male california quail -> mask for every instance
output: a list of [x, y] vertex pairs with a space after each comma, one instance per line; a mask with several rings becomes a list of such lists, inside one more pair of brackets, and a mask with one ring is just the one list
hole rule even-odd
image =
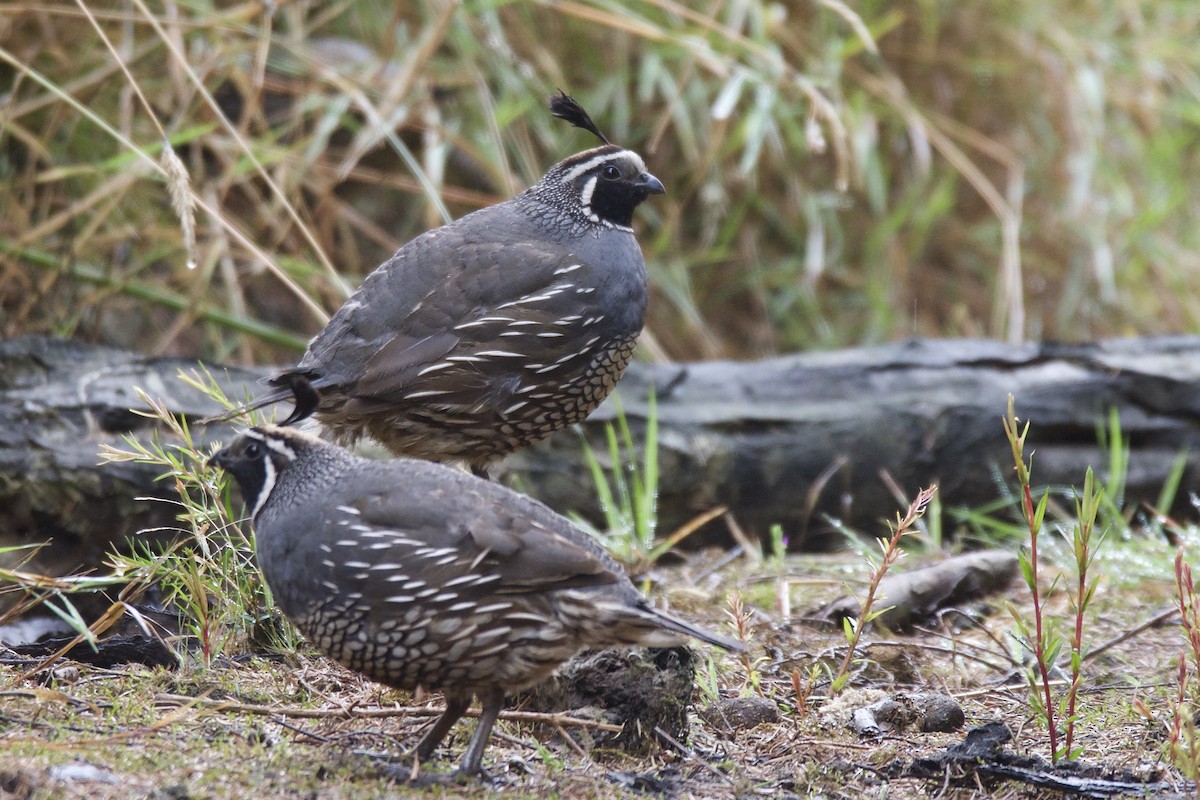
[[573, 99], [561, 94], [550, 100], [554, 114], [594, 133], [606, 144], [560, 161], [536, 184], [508, 201], [475, 212], [414, 239], [370, 274], [311, 343], [300, 363], [270, 380], [278, 388], [219, 420], [292, 397], [297, 407], [285, 425], [314, 412], [335, 440], [348, 445], [367, 432], [395, 454], [440, 461], [462, 461], [484, 475], [489, 464], [515, 450], [585, 418], [610, 393], [630, 359], [643, 324], [647, 293], [645, 265], [631, 226], [633, 210], [649, 195], [665, 191], [636, 153], [610, 143]]
[[478, 694], [483, 710], [460, 766], [461, 774], [477, 774], [489, 735], [506, 695], [537, 683], [583, 647], [678, 645], [688, 636], [728, 649], [743, 650], [738, 642], [701, 630], [652, 608], [619, 567], [587, 534], [543, 505], [502, 486], [440, 464], [408, 459], [373, 462], [297, 429], [269, 425], [248, 429], [209, 461], [234, 475], [253, 517], [259, 566], [281, 609], [319, 650], [345, 665], [391, 687], [442, 689], [447, 709], [416, 747], [415, 757], [425, 761]]

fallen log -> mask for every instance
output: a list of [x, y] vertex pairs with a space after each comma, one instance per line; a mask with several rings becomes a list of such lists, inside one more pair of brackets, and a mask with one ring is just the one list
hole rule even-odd
[[[1125, 500], [1155, 502], [1175, 457], [1187, 449], [1187, 468], [1175, 512], [1194, 516], [1186, 502], [1200, 456], [1200, 337], [1161, 337], [1070, 345], [1032, 344], [1015, 347], [985, 340], [911, 341], [858, 349], [794, 355], [748, 363], [633, 364], [620, 387], [621, 400], [636, 440], [643, 435], [653, 390], [658, 415], [660, 530], [667, 531], [721, 504], [746, 531], [763, 536], [772, 524], [782, 524], [793, 549], [827, 547], [837, 541], [829, 518], [878, 536], [900, 507], [882, 474], [910, 496], [928, 483], [939, 483], [943, 507], [976, 506], [1001, 496], [997, 480], [1012, 474], [1011, 455], [1000, 424], [1008, 393], [1015, 394], [1019, 417], [1034, 421], [1030, 440], [1036, 484], [1079, 484], [1089, 464], [1102, 475], [1109, 460], [1097, 445], [1097, 430], [1115, 408], [1130, 450]], [[38, 337], [23, 337], [0, 343], [0, 547], [54, 540], [36, 563], [55, 573], [97, 564], [107, 550], [139, 530], [173, 524], [172, 505], [134, 501], [138, 497], [171, 498], [171, 486], [155, 482], [156, 468], [132, 463], [100, 466], [97, 454], [100, 443], [120, 444], [123, 434], [148, 439], [155, 431], [149, 421], [129, 411], [139, 405], [132, 388], [141, 387], [193, 421], [218, 411], [214, 403], [177, 380], [178, 370], [196, 367], [191, 359], [147, 358], [127, 352]], [[501, 476], [557, 509], [597, 517], [596, 492], [581, 453], [581, 435], [603, 454], [604, 426], [615, 418], [616, 406], [609, 401], [576, 431], [568, 430], [508, 460]], [[214, 368], [231, 395], [242, 398], [269, 369]], [[202, 442], [230, 437], [230, 427], [195, 431]], [[718, 521], [706, 527], [707, 541], [727, 541], [726, 529]]]
[[[710, 508], [723, 504], [744, 529], [764, 537], [772, 524], [783, 524], [791, 549], [824, 549], [840, 543], [829, 518], [876, 536], [888, 533], [882, 523], [903, 509], [889, 483], [911, 499], [920, 488], [936, 482], [943, 508], [976, 507], [1004, 496], [1001, 482], [1013, 483], [1013, 458], [1001, 425], [1009, 393], [1015, 396], [1018, 418], [1033, 421], [1027, 445], [1036, 485], [1081, 486], [1088, 465], [1106, 480], [1109, 459], [1098, 443], [1112, 411], [1117, 413], [1129, 455], [1124, 501], [1155, 504], [1175, 460], [1187, 452], [1182, 488], [1169, 512], [1196, 517], [1189, 501], [1200, 457], [1200, 336], [1109, 340], [1078, 345], [1030, 344], [1015, 346], [981, 340], [914, 340], [864, 348], [793, 355], [747, 363], [713, 362], [673, 365], [634, 364], [619, 387], [625, 413], [636, 435], [645, 430], [651, 391], [656, 396], [659, 439], [661, 529], [668, 531]], [[552, 506], [595, 513], [595, 491], [579, 453], [578, 436], [558, 434], [507, 461], [525, 489]], [[602, 427], [615, 418], [615, 405], [609, 401], [582, 426], [586, 440], [603, 452]], [[708, 525], [709, 539], [725, 535], [717, 524]]]
[[[171, 483], [157, 481], [162, 469], [133, 462], [100, 464], [99, 450], [105, 444], [129, 449], [123, 437], [132, 436], [147, 443], [159, 430], [151, 420], [131, 410], [146, 408], [136, 397], [135, 386], [143, 389], [173, 411], [194, 419], [216, 412], [221, 406], [176, 378], [180, 369], [196, 369], [195, 359], [149, 358], [130, 352], [41, 336], [27, 336], [0, 342], [0, 548], [29, 547], [49, 543], [34, 554], [26, 570], [54, 576], [97, 568], [112, 549], [124, 546], [128, 537], [167, 537], [176, 525], [177, 497]], [[218, 372], [239, 397], [262, 373], [231, 367]], [[0, 566], [23, 563], [31, 554], [26, 550], [14, 550], [0, 555]], [[204, 442], [230, 434], [228, 430], [196, 431], [197, 440]]]
[[[875, 592], [877, 617], [874, 623], [894, 632], [910, 633], [916, 625], [936, 625], [936, 616], [940, 611], [978, 601], [1004, 590], [1018, 574], [1018, 556], [1013, 552], [998, 550], [985, 550], [960, 554], [903, 572], [892, 572], [883, 577]], [[861, 598], [842, 596], [826, 603], [809, 618], [840, 626], [847, 617], [856, 617], [861, 611]]]

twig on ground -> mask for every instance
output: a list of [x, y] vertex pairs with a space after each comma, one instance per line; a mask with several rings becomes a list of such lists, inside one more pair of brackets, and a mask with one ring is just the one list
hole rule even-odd
[[733, 785], [733, 780], [727, 775], [695, 754], [695, 752], [672, 737], [659, 726], [655, 726], [654, 730], [656, 735], [680, 753], [686, 759], [700, 766], [724, 782]]
[[1090, 649], [1084, 657], [1085, 661], [1092, 659], [1109, 649], [1131, 639], [1149, 629], [1157, 626], [1175, 617], [1178, 613], [1178, 609], [1173, 607], [1159, 613], [1147, 620], [1094, 648]]
[[[397, 707], [361, 709], [357, 708], [315, 709], [249, 704], [172, 694], [161, 693], [155, 695], [155, 702], [164, 705], [186, 704], [209, 710], [229, 713], [314, 719], [346, 717], [376, 718], [399, 717], [423, 717], [442, 716], [445, 708], [403, 706]], [[567, 714], [513, 711], [502, 711], [499, 718], [511, 721], [540, 723], [556, 727], [571, 726], [618, 732], [622, 730], [622, 726], [574, 717]], [[464, 714], [468, 717], [479, 717], [479, 710], [472, 708]]]

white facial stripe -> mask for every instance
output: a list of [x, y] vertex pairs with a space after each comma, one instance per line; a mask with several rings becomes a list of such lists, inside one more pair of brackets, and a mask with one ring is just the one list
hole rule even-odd
[[598, 177], [594, 176], [587, 181], [582, 190], [580, 198], [585, 213], [593, 216], [591, 209], [591, 200], [598, 181]]
[[[277, 477], [277, 473], [272, 460], [269, 458], [262, 459], [263, 467], [263, 483], [260, 489], [255, 506], [251, 513], [252, 519], [256, 519], [259, 512], [265, 504], [276, 482]], [[272, 443], [268, 441], [270, 447]]]

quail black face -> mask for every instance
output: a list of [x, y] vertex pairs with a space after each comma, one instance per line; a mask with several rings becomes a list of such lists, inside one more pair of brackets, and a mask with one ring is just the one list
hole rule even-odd
[[277, 437], [267, 437], [257, 430], [249, 430], [212, 456], [208, 462], [209, 466], [219, 467], [230, 473], [238, 483], [245, 503], [251, 510], [251, 517], [256, 516], [268, 498], [280, 472], [296, 459], [296, 452], [287, 442]]
[[573, 202], [582, 214], [592, 222], [624, 229], [630, 229], [633, 213], [637, 206], [651, 194], [662, 194], [665, 190], [661, 181], [647, 171], [642, 158], [632, 151], [613, 145], [605, 145], [575, 155], [561, 162], [548, 172], [534, 192], [540, 189], [548, 193], [562, 190], [564, 202]]

